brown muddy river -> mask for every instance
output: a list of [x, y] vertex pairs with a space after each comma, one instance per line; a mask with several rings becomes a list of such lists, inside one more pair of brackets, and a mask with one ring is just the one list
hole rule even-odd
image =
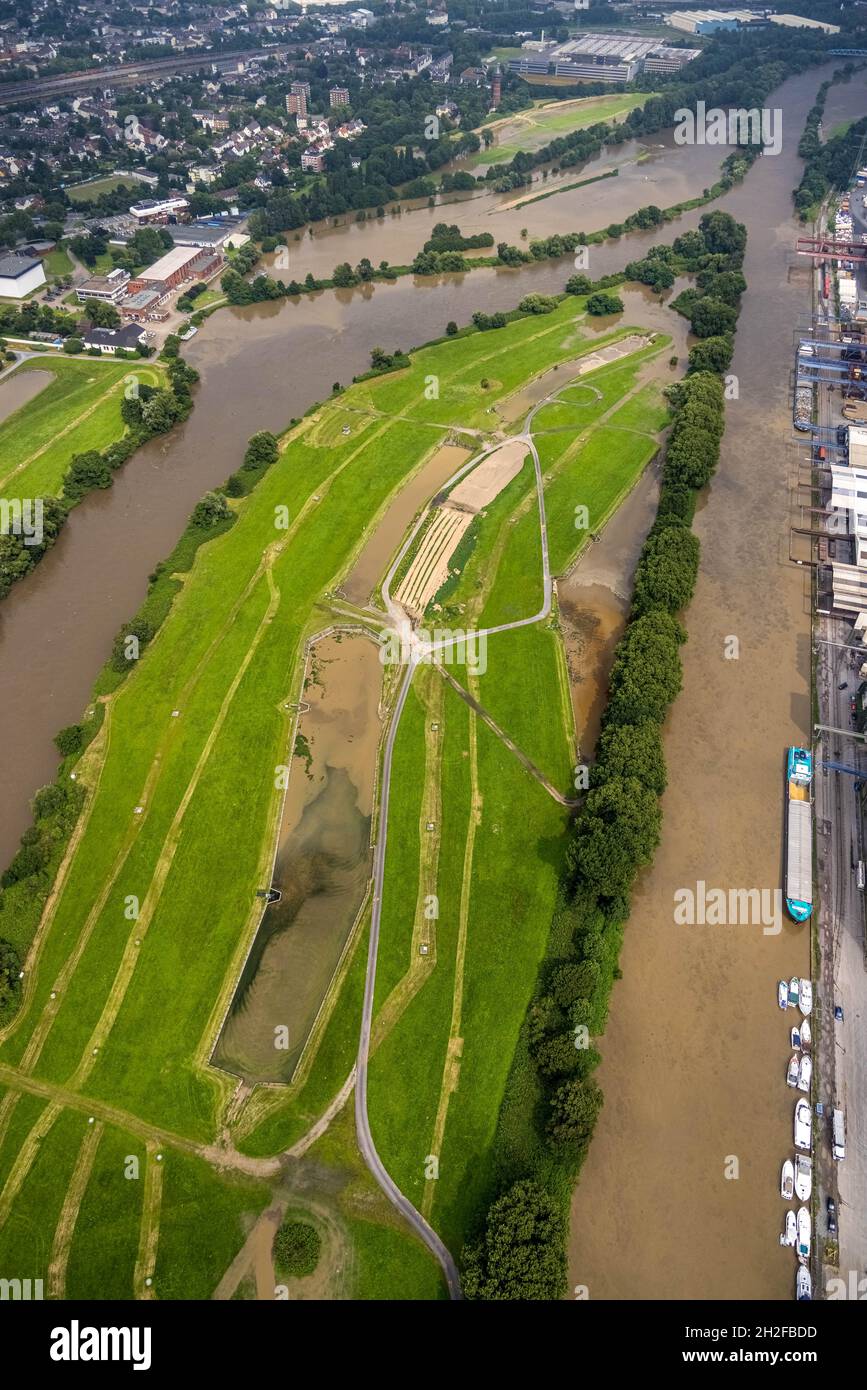
[[[751, 229], [745, 271], [749, 286], [739, 323], [733, 367], [741, 395], [728, 403], [721, 465], [695, 522], [703, 555], [696, 594], [688, 614], [689, 641], [683, 650], [684, 686], [666, 726], [665, 749], [669, 773], [661, 843], [653, 867], [639, 878], [621, 960], [623, 978], [615, 985], [600, 1074], [605, 1103], [573, 1205], [570, 1272], [572, 1286], [586, 1286], [591, 1298], [792, 1299], [796, 1266], [791, 1251], [778, 1245], [784, 1209], [779, 1194], [780, 1164], [792, 1151], [793, 1096], [784, 1081], [789, 1026], [776, 1004], [777, 980], [809, 969], [809, 932], [786, 922], [778, 935], [764, 935], [761, 925], [679, 926], [673, 921], [674, 891], [705, 881], [708, 887], [777, 889], [781, 884], [784, 746], [809, 738], [810, 628], [806, 573], [788, 563], [790, 436], [789, 380], [793, 327], [809, 307], [806, 270], [789, 267], [796, 231], [789, 194], [800, 178], [796, 144], [819, 79], [815, 74], [791, 80], [772, 99], [784, 109], [784, 149], [778, 157], [759, 160], [745, 185], [733, 191], [724, 206]], [[835, 110], [848, 98], [850, 114], [864, 114], [864, 88], [852, 83], [836, 92]], [[725, 659], [727, 638], [737, 637], [737, 659]]]
[[[356, 214], [346, 214], [326, 226], [321, 224], [287, 233], [287, 249], [266, 258], [271, 273], [285, 281], [303, 279], [309, 271], [318, 279], [329, 278], [336, 264], [348, 260], [353, 266], [366, 256], [376, 266], [383, 258], [395, 265], [410, 264], [438, 222], [458, 223], [466, 236], [489, 232], [496, 241], [522, 245], [521, 231], [526, 229], [528, 238], [571, 231], [600, 229], [649, 203], [666, 207], [698, 195], [715, 181], [724, 152], [712, 146], [692, 147], [674, 145], [671, 131], [650, 135], [645, 143], [630, 141], [602, 152], [584, 165], [558, 173], [536, 170], [531, 186], [501, 194], [484, 190], [452, 195], [431, 209], [426, 199], [403, 205], [400, 212], [386, 211], [385, 217], [356, 222]], [[599, 175], [616, 168], [619, 175], [521, 207], [513, 206], [516, 201]], [[482, 248], [476, 255], [492, 254]]]

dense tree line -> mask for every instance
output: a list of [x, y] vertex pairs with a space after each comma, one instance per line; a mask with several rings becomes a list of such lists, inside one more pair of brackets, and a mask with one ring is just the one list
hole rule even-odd
[[[681, 685], [680, 647], [687, 638], [678, 616], [691, 600], [698, 570], [699, 544], [690, 527], [697, 492], [709, 482], [717, 463], [724, 424], [724, 387], [718, 374], [697, 369], [668, 390], [674, 418], [666, 451], [658, 512], [637, 564], [630, 617], [612, 663], [607, 704], [588, 788], [571, 830], [559, 901], [537, 993], [529, 1009], [500, 1116], [494, 1154], [499, 1189], [463, 1254], [465, 1296], [485, 1300], [558, 1298], [565, 1292], [568, 1195], [590, 1143], [603, 1097], [593, 1075], [600, 1058], [590, 1040], [604, 1032], [631, 890], [638, 870], [650, 863], [659, 840], [661, 817], [659, 799], [667, 784], [661, 728]], [[741, 274], [746, 232], [726, 214], [712, 213], [661, 257], [663, 263], [708, 274], [707, 287], [721, 294], [717, 276]], [[725, 282], [736, 306], [740, 281]]]
[[[814, 210], [828, 194], [848, 188], [854, 171], [861, 140], [867, 133], [867, 116], [856, 122], [845, 131], [822, 142], [819, 136], [819, 126], [824, 108], [824, 93], [822, 101], [811, 109], [799, 148], [806, 161], [799, 187], [793, 192], [794, 203], [802, 221], [808, 220]], [[831, 84], [823, 84], [826, 89]]]

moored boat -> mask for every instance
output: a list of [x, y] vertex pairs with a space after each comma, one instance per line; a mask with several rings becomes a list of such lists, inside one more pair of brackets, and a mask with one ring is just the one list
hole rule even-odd
[[800, 981], [798, 977], [792, 977], [789, 982], [788, 991], [788, 1004], [792, 1007], [797, 1007], [800, 995]]
[[811, 1028], [808, 1020], [804, 1018], [801, 1023], [800, 1028], [801, 1049], [808, 1050], [811, 1046]]
[[788, 1063], [786, 1079], [787, 1085], [794, 1087], [798, 1084], [799, 1070], [799, 1059], [797, 1055], [793, 1054]]
[[811, 1013], [812, 1007], [812, 985], [809, 979], [801, 979], [799, 986], [799, 1004], [802, 1014], [806, 1017]]
[[802, 1055], [800, 1061], [797, 1082], [798, 1089], [805, 1093], [809, 1093], [812, 1073], [812, 1061], [809, 1055]]
[[788, 986], [786, 981], [780, 981], [778, 985], [778, 1003], [780, 1008], [784, 1010], [788, 1008]]
[[781, 1195], [784, 1200], [788, 1201], [792, 1200], [794, 1185], [794, 1166], [791, 1160], [787, 1160], [782, 1164], [781, 1183]]
[[796, 1288], [796, 1293], [797, 1301], [811, 1301], [812, 1297], [812, 1282], [810, 1273], [806, 1265], [799, 1265], [797, 1273]]
[[796, 1174], [795, 1181], [795, 1194], [801, 1202], [808, 1202], [811, 1194], [812, 1184], [812, 1159], [808, 1156], [799, 1153], [796, 1158], [795, 1170]]
[[809, 1153], [811, 1149], [812, 1127], [812, 1114], [809, 1103], [802, 1099], [796, 1103], [794, 1115], [794, 1139], [795, 1147]]
[[801, 1206], [797, 1214], [797, 1252], [799, 1260], [806, 1262], [809, 1258], [811, 1234], [811, 1220], [809, 1211], [806, 1206]]
[[786, 881], [785, 888], [787, 909], [795, 922], [803, 922], [810, 916], [812, 909], [812, 813], [811, 790], [813, 769], [811, 752], [805, 748], [789, 747], [787, 754], [787, 818]]
[[791, 1047], [797, 1051], [801, 1049], [801, 1035], [797, 1025], [791, 1028]]
[[797, 1239], [797, 1228], [795, 1212], [790, 1208], [786, 1214], [784, 1226], [784, 1230], [780, 1237], [780, 1244], [786, 1246], [795, 1247]]

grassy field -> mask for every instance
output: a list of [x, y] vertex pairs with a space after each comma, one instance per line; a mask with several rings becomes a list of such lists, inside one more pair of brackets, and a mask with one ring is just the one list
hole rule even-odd
[[622, 93], [590, 97], [554, 103], [548, 102], [538, 104], [531, 110], [517, 113], [492, 128], [496, 142], [488, 149], [482, 149], [464, 161], [464, 167], [470, 168], [510, 162], [518, 152], [537, 150], [556, 138], [601, 122], [618, 120], [648, 99], [645, 94]]
[[20, 365], [5, 382], [33, 372], [51, 373], [52, 378], [35, 397], [0, 423], [0, 498], [59, 495], [72, 455], [94, 449], [102, 449], [126, 433], [120, 410], [125, 380], [132, 372], [147, 385], [157, 384], [162, 378], [162, 370], [153, 365], [125, 362], [108, 362], [88, 357], [73, 359], [59, 355], [55, 360], [41, 359]]
[[122, 186], [128, 187], [135, 198], [144, 186], [140, 179], [127, 175], [122, 176], [112, 175], [84, 184], [68, 186], [66, 192], [71, 201], [75, 203], [95, 200], [103, 193], [110, 193]]
[[[124, 682], [103, 677], [104, 724], [77, 770], [87, 797], [74, 846], [29, 952], [22, 1009], [0, 1038], [3, 1094], [0, 1107], [0, 1238], [19, 1241], [31, 1221], [49, 1252], [70, 1185], [84, 1184], [68, 1265], [69, 1288], [129, 1290], [139, 1247], [149, 1250], [156, 1298], [207, 1298], [269, 1194], [269, 1185], [233, 1170], [231, 1153], [219, 1172], [187, 1151], [231, 1129], [248, 1154], [271, 1155], [300, 1138], [343, 1086], [354, 1060], [366, 950], [363, 928], [297, 1087], [260, 1093], [235, 1116], [232, 1080], [206, 1063], [260, 914], [255, 892], [268, 877], [279, 796], [273, 769], [287, 760], [304, 638], [335, 620], [326, 597], [353, 562], [367, 526], [453, 425], [490, 431], [499, 418], [488, 410], [543, 372], [631, 331], [624, 327], [597, 337], [579, 299], [568, 298], [549, 315], [420, 350], [407, 370], [360, 383], [301, 422], [285, 437], [280, 458], [249, 496], [235, 502], [236, 524], [201, 549], [161, 631]], [[387, 1163], [456, 1246], [489, 1179], [485, 1158], [521, 1019], [545, 942], [567, 813], [433, 669], [421, 669], [397, 738], [371, 1085], [372, 1120]], [[471, 692], [560, 789], [568, 787], [574, 734], [554, 630], [547, 624], [528, 633], [507, 633]], [[552, 545], [569, 518], [568, 496], [552, 490], [572, 462], [567, 444], [594, 418], [610, 437], [591, 469], [582, 445], [573, 468], [594, 476], [599, 512], [611, 505], [652, 445], [648, 422], [661, 423], [659, 400], [633, 397], [635, 361], [590, 376], [602, 398], [577, 386], [566, 407], [579, 423], [538, 439], [559, 441], [547, 461]], [[351, 1173], [365, 1200], [340, 1207], [354, 1242], [356, 1296], [384, 1297], [386, 1288], [438, 1297], [439, 1277], [428, 1255], [402, 1233], [351, 1149], [351, 1102], [338, 1119], [349, 1135], [333, 1153], [321, 1139], [314, 1150]], [[540, 566], [536, 492], [527, 467], [479, 534], [477, 579], [463, 590], [469, 619], [538, 603]], [[100, 376], [97, 382], [66, 374], [30, 436], [16, 435], [18, 455], [51, 439], [50, 414], [77, 421], [85, 384], [93, 400], [111, 366], [60, 363]], [[91, 1272], [98, 1204], [114, 1200], [112, 1255]], [[141, 1193], [118, 1187], [117, 1157], [147, 1151]], [[17, 1093], [15, 1077], [44, 1085], [48, 1101]], [[441, 1155], [441, 1179], [425, 1185], [423, 1159]], [[44, 1169], [41, 1152], [63, 1138], [62, 1157]], [[88, 1144], [88, 1108], [106, 1128]], [[432, 891], [439, 900], [439, 916], [419, 911]], [[451, 1095], [442, 1078], [454, 1071], [461, 1083]], [[438, 400], [425, 391], [432, 374], [439, 380]]]
[[46, 276], [50, 278], [64, 276], [72, 273], [74, 269], [73, 263], [63, 246], [58, 243], [43, 259]]

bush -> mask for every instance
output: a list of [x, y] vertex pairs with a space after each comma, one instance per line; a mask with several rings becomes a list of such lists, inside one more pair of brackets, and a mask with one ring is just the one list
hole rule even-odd
[[231, 517], [232, 514], [225, 497], [215, 492], [208, 492], [196, 505], [191, 516], [192, 525], [199, 528], [210, 528]]
[[21, 963], [18, 954], [13, 944], [4, 938], [0, 938], [0, 1018], [17, 1010], [21, 989], [20, 973]]
[[71, 501], [77, 501], [95, 489], [106, 489], [112, 485], [112, 470], [105, 458], [97, 450], [91, 450], [85, 453], [74, 455], [63, 482], [63, 496]]
[[243, 468], [248, 469], [257, 469], [269, 467], [277, 460], [279, 452], [277, 438], [269, 431], [261, 431], [251, 436], [244, 455]]
[[124, 626], [114, 640], [110, 662], [111, 668], [116, 672], [126, 674], [134, 662], [139, 658], [154, 635], [154, 630], [151, 624], [141, 616], [137, 616]]
[[547, 1128], [548, 1139], [554, 1147], [568, 1147], [573, 1150], [575, 1158], [583, 1158], [588, 1148], [603, 1101], [602, 1092], [594, 1080], [590, 1079], [569, 1079], [560, 1085], [552, 1097], [550, 1117]]
[[588, 314], [595, 316], [603, 316], [622, 312], [624, 305], [619, 296], [604, 292], [597, 292], [588, 298], [586, 306]]
[[464, 1295], [468, 1300], [517, 1301], [560, 1299], [565, 1292], [566, 1278], [565, 1244], [568, 1225], [563, 1210], [535, 1180], [525, 1179], [516, 1183], [488, 1209], [483, 1237], [464, 1249], [462, 1283]]
[[308, 1223], [286, 1218], [275, 1235], [273, 1248], [275, 1261], [278, 1270], [294, 1277], [306, 1277], [314, 1272], [319, 1262], [321, 1253], [321, 1241], [319, 1233], [314, 1226]]
[[551, 313], [557, 306], [558, 302], [556, 296], [548, 296], [536, 293], [532, 293], [525, 296], [520, 302], [518, 307], [522, 312], [539, 315]]
[[64, 758], [74, 755], [80, 752], [84, 745], [85, 730], [81, 724], [73, 724], [62, 729], [56, 734], [53, 741], [58, 750]]

